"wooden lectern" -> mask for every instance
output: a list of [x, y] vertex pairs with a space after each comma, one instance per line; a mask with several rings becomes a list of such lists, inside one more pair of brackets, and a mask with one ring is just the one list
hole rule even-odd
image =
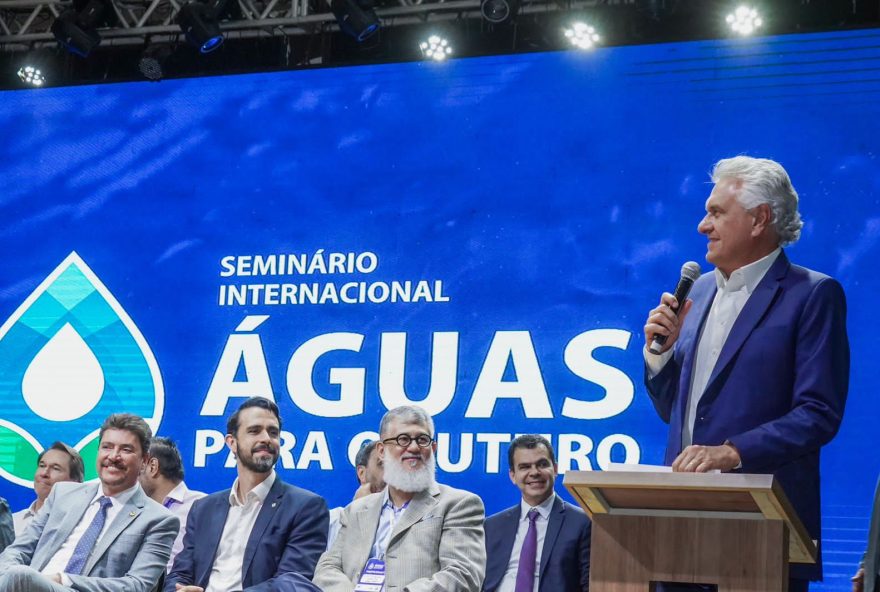
[[565, 474], [564, 485], [592, 519], [590, 592], [647, 592], [654, 589], [653, 582], [677, 582], [717, 585], [719, 592], [788, 592], [788, 563], [816, 563], [817, 548], [773, 475], [743, 474], [705, 474], [664, 472], [570, 471]]

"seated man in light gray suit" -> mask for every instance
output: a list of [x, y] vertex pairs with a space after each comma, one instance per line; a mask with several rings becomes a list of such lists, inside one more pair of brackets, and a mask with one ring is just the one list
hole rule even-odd
[[475, 494], [437, 484], [434, 478], [436, 445], [432, 418], [422, 409], [415, 406], [404, 406], [389, 410], [381, 420], [379, 451], [384, 467], [385, 490], [354, 501], [345, 508], [340, 519], [340, 529], [334, 544], [320, 559], [313, 581], [325, 592], [351, 592], [363, 576], [364, 583], [374, 583], [384, 576], [385, 592], [479, 591], [483, 582], [486, 559], [483, 528], [484, 510], [482, 501]]
[[166, 509], [146, 496], [138, 484], [138, 477], [147, 458], [151, 430], [142, 418], [129, 414], [115, 414], [107, 417], [100, 430], [97, 463], [99, 483], [60, 482], [55, 484], [41, 511], [22, 534], [0, 556], [0, 590], [7, 592], [147, 592], [154, 589], [165, 569], [178, 528], [178, 519]]

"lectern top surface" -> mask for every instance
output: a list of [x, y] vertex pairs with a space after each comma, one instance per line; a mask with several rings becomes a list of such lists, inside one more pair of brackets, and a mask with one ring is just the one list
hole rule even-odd
[[714, 473], [632, 472], [570, 471], [565, 474], [564, 485], [591, 517], [595, 514], [705, 518], [727, 518], [735, 520], [782, 520], [789, 528], [789, 557], [792, 562], [815, 563], [817, 549], [781, 487], [772, 475], [758, 474]]

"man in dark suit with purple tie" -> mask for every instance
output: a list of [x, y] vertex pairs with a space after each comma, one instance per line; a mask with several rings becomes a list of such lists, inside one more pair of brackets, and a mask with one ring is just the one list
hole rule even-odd
[[554, 489], [557, 467], [554, 451], [550, 443], [541, 435], [525, 435], [517, 437], [510, 445], [508, 455], [510, 480], [521, 490], [521, 503], [488, 518], [484, 525], [487, 556], [487, 568], [483, 588], [483, 592], [581, 592], [589, 589], [591, 526], [590, 520], [580, 508], [564, 501], [556, 495]]
[[[697, 229], [708, 238], [706, 259], [715, 266], [714, 274], [706, 274], [695, 282], [690, 299], [682, 305], [680, 317], [673, 312], [679, 304], [671, 294], [664, 294], [659, 305], [649, 313], [644, 329], [647, 344], [658, 334], [669, 336], [660, 354], [654, 355], [645, 349], [646, 385], [659, 416], [670, 425], [665, 461], [676, 471], [740, 470], [746, 473], [771, 473], [776, 476], [813, 539], [820, 540], [820, 449], [835, 436], [843, 415], [849, 381], [849, 349], [846, 328], [846, 303], [841, 285], [831, 277], [791, 264], [782, 248], [797, 241], [802, 224], [798, 210], [798, 197], [785, 170], [775, 161], [741, 156], [717, 162], [712, 175], [715, 185], [706, 203], [706, 214]], [[791, 565], [789, 592], [807, 591], [808, 581], [822, 579], [821, 556], [817, 565]]]

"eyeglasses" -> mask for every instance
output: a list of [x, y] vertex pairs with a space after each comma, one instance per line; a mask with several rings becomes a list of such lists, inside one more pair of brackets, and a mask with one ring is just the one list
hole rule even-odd
[[429, 446], [433, 443], [433, 439], [426, 434], [420, 434], [414, 438], [407, 434], [401, 434], [394, 438], [388, 438], [381, 441], [385, 444], [395, 443], [402, 448], [408, 448], [414, 440], [419, 448], [425, 448]]

